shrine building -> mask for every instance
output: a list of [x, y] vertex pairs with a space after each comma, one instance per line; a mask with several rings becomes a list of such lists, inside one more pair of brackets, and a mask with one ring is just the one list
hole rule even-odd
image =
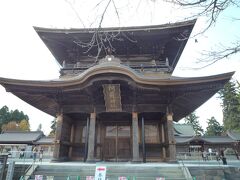
[[193, 28], [196, 20], [192, 20], [178, 23], [150, 26], [91, 29], [55, 29], [35, 27], [36, 32], [51, 52], [61, 67], [59, 79], [46, 81], [23, 80], [0, 78], [0, 83], [5, 89], [31, 105], [48, 114], [56, 117], [57, 125], [56, 135], [54, 143], [53, 161], [73, 161], [73, 160], [90, 162], [103, 161], [159, 162], [166, 161], [176, 161], [176, 142], [174, 136], [173, 121], [177, 122], [195, 110], [222, 88], [231, 79], [233, 72], [211, 76], [199, 77], [176, 77], [172, 75]]

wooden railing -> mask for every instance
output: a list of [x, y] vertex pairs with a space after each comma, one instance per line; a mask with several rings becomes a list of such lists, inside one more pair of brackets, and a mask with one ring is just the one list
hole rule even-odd
[[[129, 67], [137, 71], [138, 72], [150, 71], [153, 72], [168, 72], [172, 70], [168, 63], [164, 62], [160, 62], [156, 63], [155, 61], [151, 61], [149, 62], [130, 62], [132, 63], [126, 62], [122, 62], [121, 64], [125, 66]], [[61, 69], [60, 73], [63, 75], [65, 74], [80, 73], [98, 64], [82, 64], [76, 63], [78, 64], [65, 64], [65, 66]]]

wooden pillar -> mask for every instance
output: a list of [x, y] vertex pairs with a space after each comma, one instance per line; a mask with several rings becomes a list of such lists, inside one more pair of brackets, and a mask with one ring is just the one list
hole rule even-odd
[[72, 149], [73, 151], [72, 147], [74, 143], [75, 130], [75, 126], [72, 122], [71, 127], [71, 131], [70, 142], [69, 153], [69, 157], [71, 160], [72, 156]]
[[87, 121], [85, 135], [85, 140], [84, 155], [84, 161], [85, 163], [87, 159], [88, 149], [88, 142], [89, 128], [89, 118], [87, 118]]
[[56, 128], [55, 141], [55, 145], [53, 153], [53, 161], [58, 161], [60, 157], [60, 148], [61, 144], [60, 143], [62, 130], [63, 120], [63, 115], [64, 114], [60, 113], [58, 115], [57, 113], [56, 124]]
[[163, 146], [162, 147], [162, 152], [161, 157], [165, 162], [166, 158], [166, 150], [165, 146], [166, 142], [165, 135], [165, 126], [163, 121], [160, 125], [161, 131], [160, 129], [161, 133], [161, 142]]
[[87, 160], [88, 162], [92, 162], [95, 161], [94, 155], [95, 149], [95, 133], [96, 117], [96, 113], [91, 113], [90, 116], [90, 124], [89, 129], [88, 144], [88, 153]]
[[138, 124], [138, 114], [135, 112], [133, 112], [132, 115], [132, 157], [133, 157], [132, 161], [134, 162], [138, 162], [140, 161], [139, 156], [139, 139]]
[[142, 152], [143, 160], [144, 164], [146, 162], [146, 158], [145, 143], [145, 128], [144, 119], [142, 116]]
[[71, 131], [71, 127], [69, 121], [69, 119], [61, 113], [59, 113], [58, 115], [57, 113], [56, 125], [56, 129], [55, 144], [52, 161], [65, 161], [69, 159], [69, 147]]
[[169, 161], [176, 161], [176, 144], [174, 136], [174, 132], [173, 119], [173, 114], [171, 110], [169, 109], [171, 108], [167, 108], [166, 118], [167, 122], [166, 121], [167, 127], [167, 133], [168, 147]]

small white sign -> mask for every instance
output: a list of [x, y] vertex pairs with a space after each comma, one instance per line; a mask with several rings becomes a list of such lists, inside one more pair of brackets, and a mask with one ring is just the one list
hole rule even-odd
[[35, 180], [43, 180], [43, 175], [35, 175]]
[[118, 177], [118, 180], [127, 180], [127, 177], [121, 176], [122, 177]]
[[95, 180], [105, 180], [106, 176], [106, 167], [104, 166], [97, 166], [95, 172]]
[[165, 180], [165, 178], [163, 177], [157, 177], [156, 180]]
[[94, 180], [94, 176], [86, 176], [86, 180]]
[[49, 180], [54, 180], [54, 176], [47, 176], [46, 179]]

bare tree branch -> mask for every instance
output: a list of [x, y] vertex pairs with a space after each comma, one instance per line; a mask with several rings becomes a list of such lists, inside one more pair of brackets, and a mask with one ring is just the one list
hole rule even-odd
[[[113, 7], [114, 7], [115, 13], [118, 19], [120, 25], [120, 18], [119, 14], [118, 9], [114, 0], [108, 0], [106, 6], [105, 6], [103, 11], [101, 14], [100, 20], [98, 24], [98, 27], [93, 34], [92, 38], [91, 38], [90, 42], [74, 41], [74, 43], [83, 48], [87, 50], [84, 51], [85, 54], [88, 54], [92, 49], [97, 47], [97, 54], [95, 57], [96, 60], [95, 63], [97, 62], [100, 55], [103, 50], [105, 54], [108, 54], [109, 48], [112, 53], [113, 51], [114, 53], [115, 49], [112, 45], [112, 41], [121, 41], [123, 40], [120, 35], [121, 34], [129, 40], [129, 41], [134, 42], [136, 42], [135, 41], [129, 38], [125, 33], [121, 32], [120, 27], [118, 32], [106, 32], [102, 31], [102, 25], [104, 18], [111, 3], [112, 3]], [[105, 0], [101, 0], [94, 8], [96, 8], [100, 6]]]
[[198, 1], [192, 0], [163, 0], [166, 1], [166, 2], [176, 4], [182, 7], [186, 7], [197, 8], [195, 13], [188, 18], [195, 18], [200, 16], [204, 16], [208, 17], [208, 24], [204, 31], [203, 32], [206, 30], [215, 23], [218, 18], [220, 13], [221, 13], [226, 9], [232, 5], [237, 6], [239, 6], [240, 4], [238, 0], [234, 1], [230, 0], [196, 0]]
[[100, 23], [99, 24], [99, 28], [101, 28], [102, 22], [104, 18], [106, 12], [108, 8], [110, 3], [112, 0], [109, 0], [101, 16]]
[[169, 0], [171, 1], [167, 0], [165, 1], [168, 2], [180, 5], [181, 6], [189, 6], [198, 5], [204, 2], [206, 2], [206, 0], [201, 0], [193, 2], [184, 1], [174, 0]]
[[[200, 32], [199, 32], [192, 37], [190, 38], [195, 38], [196, 36], [201, 35], [204, 33], [217, 22], [218, 19], [220, 14], [224, 12], [226, 9], [234, 6], [238, 8], [240, 7], [240, 1], [238, 0], [163, 0], [166, 1], [166, 2], [179, 5], [181, 7], [195, 8], [196, 10], [194, 14], [186, 18], [186, 19], [190, 19], [200, 17], [202, 16], [207, 17], [207, 24], [205, 28]], [[199, 59], [198, 63], [204, 63], [207, 64], [203, 66], [198, 68], [192, 68], [195, 69], [201, 69], [211, 65], [223, 59], [229, 58], [231, 56], [240, 52], [240, 42], [239, 37], [232, 45], [231, 47], [227, 47], [223, 45], [219, 48], [220, 50], [205, 51], [202, 53], [202, 57], [203, 58]], [[240, 18], [235, 16], [232, 20], [232, 21], [236, 21], [240, 20]], [[177, 40], [179, 40], [178, 37]]]
[[113, 5], [115, 10], [115, 12], [118, 18], [119, 26], [120, 24], [120, 18], [117, 7], [114, 0], [112, 0]]
[[207, 64], [201, 67], [196, 69], [201, 69], [209, 66], [223, 59], [229, 58], [231, 56], [240, 52], [240, 41], [238, 41], [234, 43], [233, 44], [231, 47], [226, 47], [222, 45], [219, 51], [204, 51], [202, 54], [202, 58], [198, 60], [198, 63], [204, 63]]
[[[122, 38], [125, 38], [130, 41], [136, 43], [135, 39], [131, 39], [129, 35], [122, 32], [120, 28], [118, 32], [112, 33], [102, 31], [103, 22], [106, 17], [107, 13], [112, 7], [118, 20], [120, 26], [120, 19], [121, 21], [118, 5], [115, 0], [100, 0], [94, 7], [94, 9], [99, 8], [103, 9], [100, 15], [101, 16], [97, 16], [94, 22], [98, 22], [97, 27], [91, 38], [90, 42], [82, 42], [78, 40], [74, 41], [77, 45], [82, 47], [86, 50], [84, 53], [88, 54], [93, 48], [97, 48], [96, 63], [100, 55], [104, 52], [107, 54], [109, 47], [113, 53], [115, 49], [112, 45], [112, 41], [122, 41]], [[228, 8], [234, 6], [238, 8], [240, 7], [240, 0], [163, 0], [163, 1], [177, 5], [182, 8], [191, 8], [193, 13], [184, 19], [191, 19], [203, 16], [207, 18], [207, 24], [205, 28], [190, 38], [193, 38], [204, 33], [218, 21], [219, 15], [223, 12]], [[201, 54], [203, 58], [199, 60], [199, 62], [208, 64], [198, 69], [200, 69], [208, 66], [220, 60], [225, 58], [229, 58], [230, 56], [240, 52], [240, 41], [238, 41], [230, 47], [221, 46], [220, 50], [205, 51]], [[77, 16], [79, 20], [83, 25], [85, 27], [79, 15], [73, 6], [70, 0], [65, 0], [71, 7]], [[174, 38], [174, 39], [178, 41], [186, 40], [187, 36], [183, 33]], [[136, 9], [138, 9], [143, 0], [139, 0], [136, 4]], [[231, 20], [235, 21], [239, 21], [240, 17], [235, 17]], [[154, 4], [157, 0], [151, 0]]]
[[86, 27], [83, 21], [76, 10], [75, 9], [73, 5], [69, 0], [65, 0], [65, 2], [67, 2], [71, 8], [73, 10], [79, 21], [85, 29], [85, 27]]

